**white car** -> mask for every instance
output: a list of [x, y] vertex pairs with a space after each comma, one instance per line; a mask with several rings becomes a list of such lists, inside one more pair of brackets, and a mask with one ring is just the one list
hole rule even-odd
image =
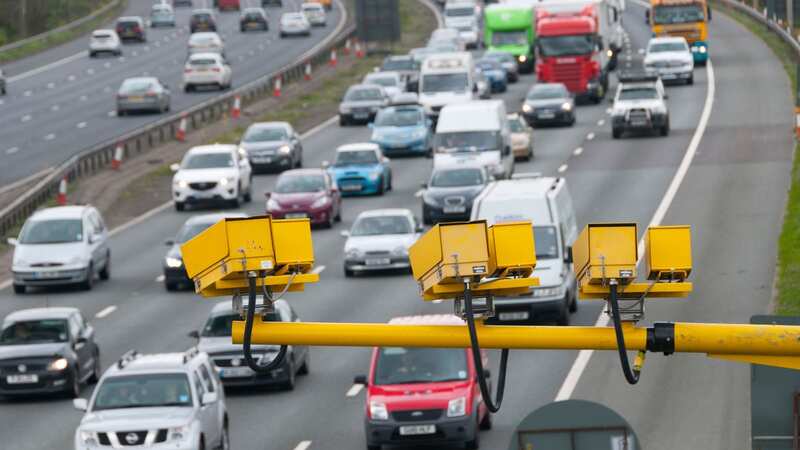
[[224, 56], [224, 42], [218, 33], [214, 32], [200, 32], [191, 34], [188, 43], [188, 51], [189, 55], [197, 53], [218, 53]]
[[299, 35], [310, 36], [311, 32], [311, 25], [303, 12], [299, 13], [285, 13], [281, 15], [279, 26], [279, 33], [281, 38], [291, 35]]
[[197, 53], [190, 56], [185, 65], [183, 78], [184, 92], [191, 92], [198, 86], [214, 86], [222, 90], [230, 88], [232, 83], [232, 70], [230, 66], [222, 55], [215, 53]]
[[445, 27], [455, 29], [459, 32], [459, 36], [467, 48], [477, 48], [480, 40], [480, 23], [478, 9], [474, 2], [462, 1], [447, 2], [444, 11]]
[[319, 3], [313, 2], [303, 3], [301, 6], [301, 10], [309, 22], [313, 26], [320, 26], [324, 27], [327, 23], [326, 14], [324, 7]]
[[347, 238], [344, 248], [345, 257], [344, 266], [345, 276], [350, 277], [359, 272], [378, 270], [406, 270], [411, 269], [407, 250], [419, 237], [423, 229], [409, 209], [382, 209], [366, 211], [359, 214], [350, 231], [342, 231], [342, 235]]
[[92, 206], [81, 205], [48, 208], [38, 211], [26, 220], [17, 239], [9, 238], [8, 243], [14, 246], [12, 269], [14, 293], [23, 294], [28, 287], [76, 284], [87, 290], [91, 289], [96, 275], [105, 280], [110, 279], [110, 249], [108, 245], [108, 230], [98, 210]]
[[662, 80], [655, 74], [647, 73], [639, 75], [633, 74], [629, 75], [622, 73], [618, 75], [619, 82], [611, 115], [612, 137], [617, 140], [627, 131], [639, 131], [656, 132], [662, 136], [667, 136], [670, 130], [669, 109], [666, 101], [667, 97]]
[[376, 85], [381, 85], [390, 99], [405, 91], [405, 84], [401, 75], [397, 72], [385, 71], [387, 72], [374, 72], [366, 75], [363, 80], [363, 84]]
[[433, 31], [427, 45], [429, 47], [434, 47], [441, 45], [451, 44], [457, 46], [458, 50], [456, 51], [465, 51], [465, 44], [461, 37], [459, 30], [452, 28], [438, 28]]
[[205, 203], [223, 202], [237, 208], [241, 203], [251, 201], [252, 183], [252, 170], [248, 160], [238, 149], [237, 145], [219, 144], [192, 147], [187, 153], [180, 164], [174, 164], [170, 167], [174, 172], [172, 187], [174, 204], [177, 211], [183, 211], [187, 205]]
[[90, 59], [100, 53], [110, 53], [113, 55], [118, 56], [122, 54], [122, 45], [120, 39], [115, 30], [105, 29], [95, 30], [90, 37], [89, 48], [89, 53]]
[[684, 81], [688, 84], [693, 84], [694, 59], [688, 43], [684, 37], [656, 37], [649, 40], [644, 61], [645, 70], [656, 72], [663, 81]]

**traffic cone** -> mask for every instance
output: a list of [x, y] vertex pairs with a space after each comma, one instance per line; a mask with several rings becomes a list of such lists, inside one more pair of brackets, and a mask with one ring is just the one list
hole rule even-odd
[[796, 136], [799, 142], [800, 140], [800, 107], [796, 107], [795, 110], [796, 117], [795, 130]]
[[355, 45], [356, 57], [359, 58], [363, 58], [364, 56], [364, 52], [360, 42], [358, 41], [356, 41]]
[[124, 154], [124, 150], [122, 144], [118, 143], [115, 149], [114, 155], [111, 164], [112, 170], [119, 170]]
[[180, 121], [179, 126], [176, 132], [176, 139], [180, 142], [185, 142], [186, 136], [187, 123], [187, 119], [185, 115], [183, 115]]
[[329, 64], [330, 64], [331, 67], [335, 67], [337, 64], [337, 53], [335, 49], [332, 49], [331, 51]]
[[62, 206], [67, 204], [67, 177], [65, 176], [60, 182], [59, 186], [59, 190], [57, 196], [57, 203]]
[[312, 78], [312, 68], [311, 64], [308, 60], [305, 67], [304, 78], [306, 81], [310, 81]]
[[231, 113], [231, 117], [235, 119], [239, 118], [241, 114], [241, 101], [240, 96], [236, 95], [234, 99], [233, 107]]
[[273, 93], [274, 97], [280, 97], [281, 95], [281, 91], [282, 83], [281, 76], [279, 76], [275, 78], [274, 84], [274, 88]]
[[343, 48], [344, 55], [349, 56], [351, 51], [351, 40], [348, 38], [345, 43], [344, 50]]

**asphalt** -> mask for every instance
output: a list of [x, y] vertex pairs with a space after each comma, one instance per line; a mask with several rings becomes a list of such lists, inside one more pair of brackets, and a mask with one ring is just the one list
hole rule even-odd
[[[746, 322], [752, 312], [765, 312], [771, 286], [777, 234], [788, 181], [790, 153], [788, 86], [780, 64], [754, 36], [718, 13], [712, 25], [712, 49], [716, 72], [716, 102], [710, 124], [694, 163], [664, 222], [693, 224], [696, 292], [688, 301], [656, 304], [648, 309], [648, 318]], [[580, 222], [624, 220], [647, 225], [669, 185], [697, 126], [707, 90], [706, 70], [697, 68], [694, 86], [668, 87], [673, 132], [667, 137], [611, 138], [607, 103], [580, 107], [575, 127], [536, 130], [534, 161], [517, 165], [516, 171], [566, 176]], [[707, 362], [702, 357], [650, 356], [640, 385], [631, 389], [624, 381], [613, 355], [594, 354], [579, 383], [574, 397], [599, 400], [616, 409], [633, 424], [645, 448], [743, 448], [748, 438], [746, 425], [748, 380], [745, 366]], [[106, 367], [130, 347], [143, 352], [178, 351], [193, 344], [185, 333], [201, 326], [213, 303], [189, 292], [167, 293], [158, 278], [166, 248], [163, 244], [191, 214], [166, 210], [112, 238], [114, 267], [111, 281], [99, 283], [92, 292], [52, 290], [17, 297], [8, 290], [0, 291], [0, 316], [21, 308], [45, 305], [74, 305], [90, 318], [109, 306], [117, 307], [110, 315], [93, 319]], [[293, 449], [308, 440], [311, 448], [348, 449], [363, 448], [364, 392], [347, 398], [353, 375], [366, 372], [370, 350], [355, 348], [312, 348], [310, 376], [300, 378], [295, 392], [265, 390], [236, 392], [228, 396], [233, 449]], [[381, 197], [347, 198], [343, 211], [343, 222], [332, 229], [313, 231], [316, 263], [325, 266], [320, 283], [288, 298], [304, 321], [383, 322], [394, 316], [449, 311], [449, 304], [423, 304], [409, 275], [385, 274], [344, 279], [342, 268], [343, 239], [339, 235], [361, 211], [382, 207], [406, 207], [420, 215], [420, 199], [414, 196], [430, 171], [430, 159], [397, 157], [392, 161], [394, 190]], [[553, 401], [578, 352], [516, 351], [511, 353], [506, 399], [492, 430], [482, 434], [482, 449], [507, 448], [519, 421], [536, 408]], [[22, 399], [0, 404], [0, 430], [4, 447], [22, 449], [61, 448], [69, 446], [80, 415], [65, 399]], [[369, 139], [365, 127], [340, 128], [335, 123], [304, 139], [306, 168], [330, 160], [337, 145]], [[640, 58], [637, 52], [649, 39], [641, 8], [631, 5], [625, 17], [629, 32], [632, 68]], [[256, 178], [254, 202], [244, 209], [251, 214], [264, 212], [262, 192], [271, 189], [276, 176], [262, 175]], [[572, 319], [574, 324], [594, 325], [601, 305], [584, 301]], [[501, 97], [515, 111], [533, 78], [525, 77]]]
[[[102, 56], [90, 59], [86, 51], [88, 38], [80, 39], [19, 62], [3, 66], [9, 81], [8, 94], [0, 98], [0, 165], [14, 169], [0, 171], [0, 187], [66, 161], [70, 157], [96, 144], [108, 141], [147, 124], [162, 119], [166, 114], [139, 114], [116, 118], [115, 95], [123, 80], [135, 76], [157, 76], [171, 88], [172, 112], [183, 110], [219, 95], [216, 90], [188, 93], [182, 91], [183, 66], [187, 54], [186, 45], [189, 35], [188, 21], [193, 7], [176, 7], [177, 28], [147, 28], [147, 43], [125, 43], [122, 57]], [[239, 13], [234, 11], [218, 13], [220, 35], [225, 39], [226, 55], [232, 67], [234, 88], [256, 79], [294, 61], [334, 31], [341, 18], [341, 11], [338, 7], [328, 13], [328, 26], [313, 29], [311, 37], [278, 38], [278, 21], [282, 11], [297, 11], [301, 0], [287, 0], [282, 8], [267, 7], [270, 20], [270, 31], [240, 33], [238, 25]], [[147, 19], [152, 2], [148, 0], [130, 0], [124, 15], [139, 15]], [[195, 7], [200, 7], [211, 0], [195, 0]], [[259, 4], [258, 0], [243, 0], [244, 5]]]

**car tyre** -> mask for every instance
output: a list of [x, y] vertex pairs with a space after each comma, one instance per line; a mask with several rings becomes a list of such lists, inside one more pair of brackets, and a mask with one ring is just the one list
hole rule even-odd
[[559, 315], [557, 321], [556, 320], [557, 325], [562, 326], [567, 326], [570, 324], [570, 320], [569, 309], [570, 307], [568, 303], [569, 301], [568, 299], [564, 299], [564, 303], [560, 311], [559, 310]]
[[661, 136], [668, 136], [669, 134], [670, 128], [669, 119], [667, 119], [667, 121], [665, 125], [661, 127], [659, 131]]
[[309, 369], [310, 361], [309, 363], [310, 357], [308, 351], [306, 351], [306, 355], [302, 365], [299, 369], [297, 373], [300, 375], [308, 375], [310, 371]]
[[345, 266], [344, 269], [344, 274], [346, 278], [354, 277], [355, 276], [355, 272], [353, 270], [349, 269]]
[[238, 208], [241, 204], [242, 193], [241, 190], [241, 185], [237, 185], [237, 194], [235, 198], [229, 201], [230, 207], [234, 208]]
[[572, 295], [570, 304], [569, 305], [569, 313], [573, 313], [577, 312], [578, 308], [577, 297], [576, 295]]
[[178, 288], [178, 284], [174, 282], [165, 281], [165, 288], [168, 292], [172, 292], [177, 290]]
[[79, 372], [78, 368], [75, 368], [72, 373], [70, 378], [72, 382], [68, 386], [66, 392], [66, 396], [69, 398], [79, 398], [81, 390], [81, 386]]
[[479, 428], [481, 430], [490, 430], [492, 427], [492, 417], [491, 412], [487, 411], [486, 414], [481, 422], [480, 421]]
[[230, 444], [229, 427], [227, 421], [223, 425], [220, 441], [219, 450], [230, 450]]
[[341, 210], [341, 202], [339, 202], [339, 203], [336, 216], [335, 215], [335, 220], [336, 222], [340, 222], [342, 221]]
[[392, 175], [391, 170], [388, 175], [387, 190], [387, 191], [391, 191], [393, 189], [392, 180]]
[[284, 390], [291, 391], [295, 389], [296, 383], [296, 371], [294, 365], [294, 363], [290, 360], [287, 366], [288, 372], [288, 379], [284, 382], [282, 386]]
[[193, 91], [194, 90], [194, 86], [190, 84], [186, 84], [184, 87], [184, 91], [185, 93], [189, 93]]
[[385, 190], [384, 187], [384, 178], [385, 177], [381, 176], [378, 181], [377, 195], [383, 195]]
[[99, 351], [96, 351], [95, 355], [94, 365], [92, 374], [88, 380], [88, 384], [96, 384], [99, 380], [102, 374], [101, 372], [100, 357]]
[[247, 191], [244, 194], [244, 201], [248, 203], [252, 201], [252, 176], [251, 176]]
[[109, 250], [107, 253], [107, 258], [106, 263], [102, 270], [99, 273], [99, 275], [100, 279], [105, 281], [110, 279], [111, 271], [111, 254]]
[[345, 116], [340, 115], [339, 118], [339, 123], [340, 127], [344, 127], [348, 126], [348, 121]]
[[126, 111], [121, 109], [118, 109], [117, 112], [117, 117], [122, 117], [126, 115]]
[[174, 204], [176, 211], [184, 211], [186, 207], [185, 203], [183, 202], [177, 202], [177, 200]]
[[86, 280], [80, 283], [81, 289], [88, 291], [92, 290], [94, 279], [94, 274], [95, 276], [93, 264], [90, 263], [89, 267], [88, 267]]
[[379, 445], [373, 445], [367, 444], [366, 447], [367, 450], [381, 450], [383, 446]]
[[96, 53], [92, 51], [89, 52], [89, 57], [92, 58], [96, 57]]
[[25, 294], [26, 290], [26, 286], [24, 285], [17, 284], [13, 284], [13, 292], [16, 294], [20, 295]]
[[617, 128], [612, 128], [612, 137], [615, 139], [619, 139], [622, 135], [622, 130]]
[[475, 435], [473, 439], [465, 442], [465, 448], [468, 450], [476, 450], [478, 449], [480, 445], [480, 441], [478, 427], [476, 427], [475, 431]]
[[687, 85], [693, 85], [694, 82], [693, 77], [693, 73], [687, 80]]

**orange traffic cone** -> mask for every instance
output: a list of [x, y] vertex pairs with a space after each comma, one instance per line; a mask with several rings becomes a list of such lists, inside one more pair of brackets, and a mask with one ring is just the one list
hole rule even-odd
[[67, 178], [66, 176], [59, 182], [59, 190], [57, 196], [57, 203], [62, 206], [67, 204]]
[[186, 137], [187, 125], [187, 119], [185, 115], [183, 115], [180, 121], [179, 126], [176, 132], [176, 139], [181, 142], [185, 142]]
[[124, 155], [124, 150], [122, 144], [118, 143], [115, 149], [114, 155], [111, 164], [112, 170], [119, 170], [121, 165], [122, 160]]
[[351, 47], [351, 40], [348, 38], [345, 43], [345, 45], [343, 51], [345, 55], [350, 55]]
[[355, 46], [356, 54], [357, 58], [363, 58], [364, 56], [364, 52], [360, 42], [356, 41]]
[[234, 99], [233, 107], [231, 113], [231, 117], [235, 119], [239, 118], [241, 114], [241, 101], [240, 96], [236, 95]]
[[304, 79], [309, 82], [312, 78], [312, 67], [310, 62], [307, 62], [305, 66]]
[[331, 67], [335, 67], [337, 64], [337, 54], [335, 49], [332, 49], [331, 51], [329, 64], [330, 64]]
[[273, 93], [274, 97], [279, 97], [281, 96], [281, 92], [282, 84], [281, 76], [279, 76], [275, 78], [274, 84], [274, 88]]

